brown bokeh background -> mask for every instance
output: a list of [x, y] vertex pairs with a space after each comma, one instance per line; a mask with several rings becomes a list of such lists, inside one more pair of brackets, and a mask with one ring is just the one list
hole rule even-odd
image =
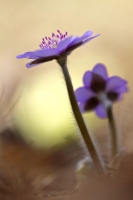
[[[52, 0], [13, 0], [11, 1], [5, 0], [0, 2], [0, 19], [1, 23], [0, 52], [0, 74], [1, 94], [3, 94], [1, 98], [1, 127], [4, 128], [6, 126], [17, 127], [24, 137], [40, 146], [56, 145], [63, 142], [69, 133], [75, 133], [75, 124], [70, 107], [64, 82], [59, 68], [55, 61], [43, 64], [32, 69], [28, 69], [24, 66], [29, 60], [20, 60], [16, 59], [16, 55], [29, 51], [38, 49], [42, 37], [49, 36], [58, 29], [62, 32], [68, 31], [69, 35], [81, 35], [88, 30], [92, 30], [95, 34], [100, 33], [100, 36], [84, 46], [74, 51], [70, 56], [68, 60], [68, 65], [73, 83], [75, 89], [82, 84], [82, 76], [86, 69], [91, 69], [98, 61], [103, 63], [108, 67], [109, 75], [118, 75], [129, 81], [130, 92], [124, 96], [124, 101], [114, 106], [115, 117], [117, 121], [119, 131], [122, 136], [122, 140], [127, 151], [132, 151], [132, 120], [133, 112], [132, 93], [133, 41], [133, 2], [130, 0], [114, 0], [110, 1], [104, 0], [67, 0], [69, 1], [59, 0], [54, 1]], [[94, 114], [85, 115], [91, 130], [98, 135], [103, 132], [107, 132], [107, 120], [98, 120]], [[3, 120], [2, 116], [7, 114], [14, 103], [18, 98], [15, 106], [8, 115], [8, 119], [13, 119], [13, 121]], [[4, 86], [4, 94], [2, 92]]]

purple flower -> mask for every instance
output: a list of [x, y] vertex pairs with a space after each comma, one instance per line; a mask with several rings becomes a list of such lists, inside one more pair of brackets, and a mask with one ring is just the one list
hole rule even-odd
[[22, 59], [20, 58], [24, 58], [33, 59], [33, 61], [25, 65], [29, 68], [45, 62], [50, 61], [54, 59], [58, 60], [59, 58], [64, 57], [65, 57], [71, 53], [72, 51], [80, 46], [81, 46], [98, 36], [100, 35], [98, 34], [94, 36], [90, 36], [94, 33], [91, 31], [87, 31], [84, 35], [80, 37], [76, 36], [67, 36], [67, 32], [64, 34], [62, 34], [58, 29], [58, 33], [57, 35], [53, 33], [51, 38], [49, 37], [42, 38], [42, 43], [39, 45], [41, 49], [31, 52], [27, 52], [23, 54], [18, 55], [17, 58]]
[[123, 93], [128, 91], [127, 85], [127, 81], [117, 76], [113, 76], [109, 78], [108, 75], [106, 68], [103, 64], [97, 63], [94, 67], [92, 71], [88, 71], [84, 73], [83, 80], [84, 86], [79, 88], [75, 91], [75, 95], [77, 100], [80, 104], [79, 105], [81, 112], [84, 112], [94, 110], [98, 117], [102, 118], [106, 118], [107, 116], [106, 110], [110, 105], [111, 107], [112, 103], [121, 99]]

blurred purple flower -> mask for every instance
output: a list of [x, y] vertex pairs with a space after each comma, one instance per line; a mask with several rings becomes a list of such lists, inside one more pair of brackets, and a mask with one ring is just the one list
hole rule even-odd
[[80, 46], [81, 46], [98, 36], [100, 35], [98, 34], [96, 35], [91, 37], [91, 35], [94, 33], [91, 31], [87, 31], [84, 35], [80, 37], [76, 36], [71, 36], [67, 37], [67, 32], [64, 34], [62, 34], [58, 29], [58, 33], [56, 36], [53, 32], [51, 38], [49, 37], [42, 38], [42, 42], [39, 46], [41, 47], [41, 49], [31, 52], [27, 52], [23, 54], [18, 55], [17, 58], [21, 59], [22, 58], [35, 59], [31, 62], [26, 64], [27, 67], [29, 68], [45, 62], [50, 61], [55, 59], [57, 60], [61, 57], [63, 57], [69, 55], [72, 51]]
[[75, 91], [75, 95], [77, 100], [80, 104], [79, 105], [81, 112], [84, 112], [94, 110], [98, 117], [102, 118], [106, 118], [107, 116], [106, 110], [109, 105], [110, 107], [112, 103], [121, 99], [123, 93], [128, 91], [127, 85], [127, 81], [117, 76], [113, 76], [109, 78], [108, 75], [106, 68], [103, 64], [97, 63], [94, 67], [92, 71], [88, 71], [84, 73], [83, 80], [84, 86], [79, 88]]

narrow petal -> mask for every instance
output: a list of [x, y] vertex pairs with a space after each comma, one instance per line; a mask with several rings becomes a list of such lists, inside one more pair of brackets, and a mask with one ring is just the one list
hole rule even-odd
[[109, 79], [107, 82], [106, 86], [106, 90], [107, 92], [112, 91], [118, 91], [118, 92], [123, 90], [127, 90], [126, 86], [127, 82], [127, 81], [117, 76], [114, 76], [110, 78]]
[[100, 34], [96, 35], [85, 40], [81, 39], [82, 38], [77, 38], [72, 44], [71, 42], [71, 46], [70, 44], [67, 50], [69, 52], [70, 52], [79, 47], [83, 45], [96, 37], [99, 36], [99, 35]]
[[97, 63], [94, 67], [92, 71], [94, 73], [99, 75], [106, 81], [108, 78], [108, 73], [106, 69], [106, 66], [105, 65], [101, 63]]
[[61, 52], [66, 50], [68, 46], [70, 46], [71, 43], [75, 40], [76, 40], [77, 37], [73, 36], [70, 36], [66, 38], [59, 43], [57, 47], [58, 51]]
[[93, 33], [92, 31], [88, 31], [80, 37], [76, 37], [78, 38], [74, 41], [73, 41], [71, 45], [74, 45], [78, 43], [82, 42], [86, 39], [90, 37]]
[[90, 38], [84, 40], [82, 44], [83, 45], [90, 41], [91, 40], [101, 35], [99, 34], [96, 35], [92, 37], [88, 37]]
[[18, 55], [16, 58], [21, 59], [22, 58], [35, 59], [39, 58], [39, 56], [37, 56], [33, 55], [33, 52], [26, 52], [26, 53]]
[[[26, 66], [27, 68], [31, 68], [33, 67], [39, 65], [39, 64], [31, 64], [31, 62], [27, 63]], [[41, 64], [41, 63], [40, 64]]]
[[74, 46], [72, 45], [78, 43], [76, 41], [80, 38], [78, 36], [74, 36], [72, 42], [71, 40], [71, 44], [70, 42], [68, 46], [67, 47], [67, 48], [71, 46]]
[[90, 86], [92, 79], [92, 72], [90, 71], [86, 71], [83, 77], [83, 82], [86, 87], [90, 87]]
[[75, 36], [71, 36], [65, 39], [58, 44], [58, 47], [57, 47], [60, 52], [64, 51], [66, 50], [68, 55], [69, 54], [72, 53], [70, 52], [77, 48], [84, 44], [92, 39], [93, 39], [98, 36], [99, 36], [99, 34], [92, 37], [89, 37], [94, 33], [91, 31], [87, 31], [83, 36], [79, 37]]
[[75, 44], [72, 44], [68, 45], [67, 49], [66, 50], [67, 55], [68, 55], [74, 50], [82, 45], [82, 41]]
[[87, 32], [83, 34], [83, 36], [79, 37], [83, 40], [84, 40], [91, 36], [93, 33], [92, 31], [87, 31]]
[[100, 104], [95, 108], [95, 112], [98, 117], [103, 119], [106, 118], [107, 118], [107, 113], [103, 105], [101, 104]]
[[33, 52], [32, 54], [36, 56], [43, 57], [56, 56], [60, 55], [59, 54], [58, 50], [54, 48], [50, 49], [40, 49]]
[[28, 68], [30, 68], [43, 63], [46, 62], [56, 59], [56, 56], [51, 56], [47, 57], [42, 57], [32, 61], [32, 62], [27, 63], [26, 66]]
[[89, 36], [87, 35], [91, 35], [92, 32], [90, 31], [91, 32], [87, 32], [81, 37], [79, 37], [72, 42], [71, 45], [70, 44], [67, 50], [67, 51], [71, 51], [70, 52], [79, 47], [83, 45], [96, 37], [100, 35], [99, 34], [92, 37], [88, 38]]
[[53, 55], [58, 56], [59, 54], [59, 53], [57, 49], [41, 49], [31, 52], [27, 52], [23, 54], [18, 55], [17, 58], [21, 59], [19, 58], [37, 59], [43, 57], [55, 56]]
[[85, 102], [89, 100], [91, 98], [95, 96], [95, 93], [94, 93], [90, 90], [84, 87], [82, 87], [78, 88], [75, 92], [75, 96], [77, 101], [80, 102]]

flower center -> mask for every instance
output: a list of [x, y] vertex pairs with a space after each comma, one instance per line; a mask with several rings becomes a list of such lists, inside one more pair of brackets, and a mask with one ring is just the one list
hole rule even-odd
[[57, 29], [58, 34], [56, 34], [52, 33], [52, 37], [51, 38], [49, 37], [42, 38], [42, 41], [40, 45], [39, 45], [41, 49], [49, 49], [56, 48], [59, 42], [63, 40], [63, 39], [67, 37], [68, 33], [67, 32], [64, 34], [63, 34], [58, 30]]
[[107, 107], [111, 106], [111, 102], [108, 98], [106, 93], [104, 92], [100, 92], [98, 95], [98, 97], [99, 101], [103, 104], [105, 108], [109, 108]]

